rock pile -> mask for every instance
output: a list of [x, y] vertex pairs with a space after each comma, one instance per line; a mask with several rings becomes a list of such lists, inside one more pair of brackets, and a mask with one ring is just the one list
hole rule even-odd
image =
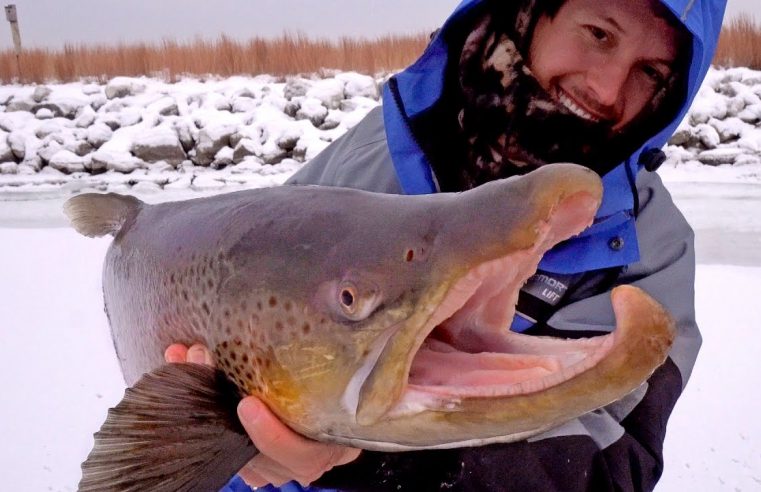
[[670, 140], [666, 150], [669, 160], [677, 165], [683, 162], [699, 162], [706, 165], [716, 166], [725, 164], [734, 165], [761, 164], [761, 73], [743, 68], [735, 68], [726, 70], [712, 70], [708, 75], [690, 111]]
[[238, 77], [214, 81], [184, 80], [175, 84], [144, 78], [116, 78], [105, 84], [85, 83], [39, 86], [8, 86], [0, 88], [0, 174], [5, 175], [0, 186], [26, 184], [25, 176], [42, 175], [52, 178], [80, 178], [109, 174], [112, 181], [120, 175], [129, 183], [131, 173], [146, 174], [167, 171], [192, 172], [193, 168], [216, 169], [274, 165], [286, 162], [297, 164], [308, 160], [361, 119], [369, 110], [378, 105], [380, 80], [354, 73], [339, 73], [327, 78], [294, 77], [282, 80], [267, 76], [250, 78]]

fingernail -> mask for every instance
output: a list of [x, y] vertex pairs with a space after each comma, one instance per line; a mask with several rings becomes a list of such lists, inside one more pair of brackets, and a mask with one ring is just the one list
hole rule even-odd
[[202, 364], [205, 362], [205, 358], [204, 349], [197, 346], [193, 346], [188, 350], [187, 357], [187, 361], [193, 363]]
[[239, 404], [237, 409], [240, 420], [246, 423], [253, 424], [258, 418], [260, 414], [260, 403], [254, 398], [244, 398]]

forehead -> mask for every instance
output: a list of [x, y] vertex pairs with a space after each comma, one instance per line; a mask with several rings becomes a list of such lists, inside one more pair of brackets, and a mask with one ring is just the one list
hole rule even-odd
[[677, 20], [665, 6], [658, 0], [566, 0], [558, 13], [560, 15], [568, 15], [582, 21], [605, 21], [621, 30], [620, 34], [657, 51], [654, 55], [660, 58], [671, 59], [676, 58], [682, 30]]

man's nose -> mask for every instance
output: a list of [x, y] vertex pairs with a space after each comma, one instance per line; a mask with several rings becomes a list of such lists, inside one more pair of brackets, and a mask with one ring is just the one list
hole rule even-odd
[[620, 99], [630, 72], [629, 67], [625, 64], [609, 61], [597, 67], [590, 68], [587, 72], [586, 80], [588, 88], [599, 104], [605, 107], [615, 107]]

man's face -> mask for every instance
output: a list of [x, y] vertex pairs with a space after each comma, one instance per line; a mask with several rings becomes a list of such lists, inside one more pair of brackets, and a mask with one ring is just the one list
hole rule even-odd
[[538, 20], [529, 51], [529, 65], [538, 81], [557, 101], [582, 118], [609, 121], [615, 131], [622, 129], [638, 115], [670, 76], [677, 56], [678, 32], [654, 12], [652, 0], [567, 0], [552, 20], [545, 15]]

